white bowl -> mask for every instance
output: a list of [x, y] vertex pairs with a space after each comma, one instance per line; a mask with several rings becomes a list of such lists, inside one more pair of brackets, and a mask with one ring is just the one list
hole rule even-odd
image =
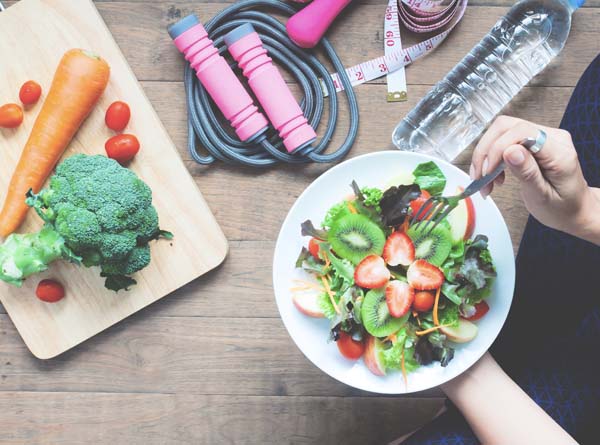
[[300, 235], [300, 224], [310, 218], [318, 228], [328, 209], [351, 193], [350, 183], [355, 179], [360, 187], [388, 187], [391, 180], [404, 172], [412, 172], [418, 164], [432, 160], [441, 168], [447, 179], [445, 194], [453, 194], [459, 185], [464, 187], [470, 183], [468, 175], [449, 163], [426, 155], [397, 151], [382, 151], [354, 158], [332, 168], [315, 180], [299, 197], [289, 212], [280, 231], [275, 250], [273, 269], [274, 290], [279, 311], [286, 327], [294, 342], [309, 360], [330, 376], [350, 386], [367, 391], [386, 394], [403, 394], [429, 389], [444, 383], [459, 375], [475, 363], [489, 348], [499, 333], [507, 317], [513, 296], [515, 277], [514, 255], [509, 232], [502, 216], [492, 199], [483, 200], [479, 194], [472, 197], [476, 213], [475, 234], [485, 234], [489, 239], [489, 246], [498, 274], [493, 286], [492, 293], [487, 300], [490, 306], [488, 314], [477, 322], [479, 329], [477, 337], [467, 344], [457, 345], [454, 359], [444, 369], [437, 361], [409, 374], [407, 386], [400, 372], [392, 372], [383, 377], [372, 374], [361, 359], [355, 362], [345, 359], [339, 352], [335, 342], [327, 342], [330, 328], [328, 319], [312, 318], [304, 315], [294, 306], [290, 289], [294, 279], [306, 279], [308, 274], [294, 266], [302, 246], [307, 246], [308, 238]]

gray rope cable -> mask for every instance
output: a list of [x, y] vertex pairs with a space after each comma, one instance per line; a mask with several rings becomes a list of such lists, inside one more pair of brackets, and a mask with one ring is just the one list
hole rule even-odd
[[[321, 163], [336, 162], [346, 155], [356, 139], [358, 128], [358, 105], [351, 83], [337, 54], [328, 40], [324, 37], [319, 44], [340, 76], [349, 107], [349, 127], [347, 135], [341, 146], [335, 152], [324, 154], [333, 136], [339, 112], [339, 105], [333, 82], [326, 67], [309, 51], [297, 47], [288, 37], [284, 25], [266, 13], [254, 10], [258, 8], [269, 8], [290, 16], [298, 10], [280, 0], [244, 0], [227, 7], [205, 24], [205, 28], [221, 55], [227, 51], [222, 38], [226, 33], [244, 23], [251, 23], [259, 35], [271, 58], [290, 72], [297, 81], [303, 93], [301, 107], [310, 124], [317, 130], [322, 118], [325, 105], [320, 78], [324, 81], [327, 91], [332, 92], [328, 97], [329, 113], [323, 137], [319, 142], [290, 154], [282, 147], [282, 142], [274, 129], [270, 129], [258, 139], [250, 143], [241, 142], [226, 131], [219, 119], [220, 113], [207, 94], [190, 66], [186, 66], [184, 79], [188, 112], [188, 148], [193, 159], [200, 164], [211, 164], [217, 160], [257, 167], [266, 167], [280, 162], [291, 163], [306, 163], [311, 161]], [[205, 156], [199, 153], [199, 144], [208, 152]]]

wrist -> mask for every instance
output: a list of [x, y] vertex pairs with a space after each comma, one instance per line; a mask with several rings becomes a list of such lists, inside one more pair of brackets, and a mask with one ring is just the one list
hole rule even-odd
[[470, 368], [452, 380], [442, 385], [441, 388], [451, 401], [457, 406], [461, 405], [463, 400], [469, 400], [473, 390], [477, 391], [481, 390], [496, 377], [504, 375], [503, 371], [488, 352], [477, 362]]
[[586, 190], [579, 214], [573, 219], [573, 227], [570, 233], [575, 236], [600, 246], [600, 189], [588, 187]]

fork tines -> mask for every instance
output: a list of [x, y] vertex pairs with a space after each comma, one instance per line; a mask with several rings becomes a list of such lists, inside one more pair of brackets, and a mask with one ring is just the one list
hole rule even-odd
[[427, 200], [413, 216], [410, 222], [410, 226], [414, 225], [414, 229], [427, 230], [425, 236], [429, 234], [441, 221], [447, 217], [454, 207], [448, 203], [448, 201], [439, 197], [432, 197]]

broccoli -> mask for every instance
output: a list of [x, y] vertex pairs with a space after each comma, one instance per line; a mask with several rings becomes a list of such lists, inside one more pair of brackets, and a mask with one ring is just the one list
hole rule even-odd
[[172, 234], [159, 229], [158, 214], [153, 206], [151, 189], [131, 171], [105, 156], [77, 154], [68, 158], [58, 166], [47, 187], [37, 194], [29, 192], [26, 201], [46, 223], [38, 233], [11, 234], [0, 247], [0, 279], [20, 287], [24, 279], [33, 274], [46, 270], [51, 262], [61, 259], [88, 267], [97, 266], [101, 267], [101, 276], [106, 278], [105, 286], [112, 290], [126, 289], [137, 282], [129, 276], [149, 265], [151, 259], [149, 242], [160, 237], [171, 238]]

